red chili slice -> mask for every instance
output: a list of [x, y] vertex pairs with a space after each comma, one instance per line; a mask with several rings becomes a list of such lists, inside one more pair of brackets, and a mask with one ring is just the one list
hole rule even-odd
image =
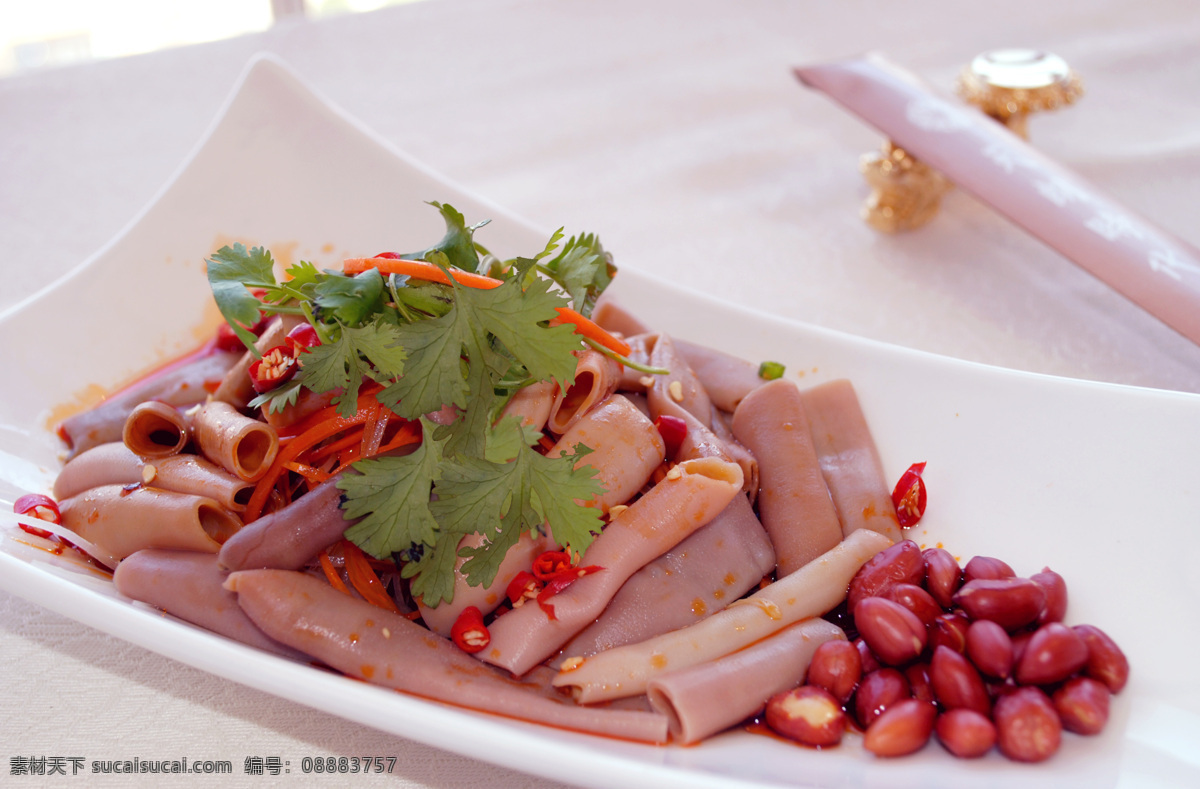
[[487, 647], [490, 642], [490, 634], [485, 625], [480, 609], [474, 606], [469, 606], [461, 612], [452, 627], [451, 634], [452, 640], [459, 648], [468, 653], [477, 653]]
[[314, 327], [307, 322], [296, 325], [288, 334], [285, 339], [294, 357], [307, 349], [321, 344], [320, 338]]
[[287, 346], [280, 345], [273, 348], [250, 365], [249, 372], [251, 383], [255, 391], [260, 394], [270, 390], [289, 380], [295, 374], [296, 364], [296, 358]]
[[548, 600], [568, 587], [581, 577], [604, 569], [602, 566], [572, 567], [561, 571], [547, 580], [543, 589], [536, 595], [538, 604], [551, 620], [557, 620], [553, 606]]
[[540, 581], [546, 582], [563, 571], [571, 568], [573, 564], [569, 555], [564, 551], [546, 551], [535, 558], [532, 568], [532, 575]]
[[[17, 498], [13, 505], [14, 512], [19, 515], [30, 515], [37, 519], [57, 524], [61, 524], [61, 514], [57, 502], [44, 494], [26, 494]], [[52, 537], [52, 532], [23, 524], [19, 524], [22, 530], [32, 535], [44, 538]]]
[[528, 571], [520, 571], [510, 582], [506, 589], [507, 596], [514, 608], [519, 607], [527, 600], [536, 599], [543, 587], [541, 582]]
[[688, 433], [687, 423], [681, 418], [664, 414], [656, 419], [654, 425], [662, 437], [666, 448], [666, 458], [671, 459], [677, 455], [681, 445]]
[[927, 502], [927, 492], [922, 476], [926, 463], [920, 462], [911, 465], [905, 472], [897, 483], [892, 493], [892, 498], [896, 511], [899, 524], [902, 528], [908, 528], [916, 524], [922, 517], [925, 511]]

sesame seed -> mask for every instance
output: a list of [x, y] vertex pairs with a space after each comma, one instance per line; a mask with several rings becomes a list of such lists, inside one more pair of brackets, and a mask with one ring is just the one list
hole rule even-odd
[[671, 382], [668, 387], [668, 392], [672, 400], [676, 402], [680, 402], [684, 399], [683, 386], [680, 381], [676, 380]]

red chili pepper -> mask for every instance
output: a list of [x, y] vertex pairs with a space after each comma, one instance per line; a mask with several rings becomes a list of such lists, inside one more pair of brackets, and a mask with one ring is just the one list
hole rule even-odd
[[526, 600], [536, 599], [543, 587], [541, 582], [528, 571], [521, 571], [509, 583], [506, 590], [507, 596], [514, 608], [522, 606]]
[[675, 457], [688, 433], [688, 429], [686, 421], [678, 417], [663, 414], [656, 419], [654, 425], [662, 437], [666, 448], [666, 457], [670, 459]]
[[452, 640], [459, 648], [468, 653], [477, 653], [487, 647], [490, 642], [490, 634], [485, 625], [480, 609], [474, 606], [469, 606], [461, 612], [452, 627], [451, 634]]
[[291, 350], [293, 356], [297, 356], [308, 349], [321, 344], [320, 338], [314, 327], [306, 322], [297, 325], [286, 335], [286, 341]]
[[899, 524], [902, 528], [907, 528], [916, 524], [922, 517], [926, 508], [927, 498], [926, 486], [921, 476], [926, 465], [925, 461], [911, 465], [901, 477], [892, 493], [892, 498], [896, 511]]
[[[19, 515], [30, 515], [37, 519], [57, 524], [61, 524], [61, 514], [57, 503], [49, 497], [42, 494], [25, 494], [16, 499], [13, 505], [14, 512]], [[19, 524], [22, 530], [30, 534], [43, 538], [48, 538], [52, 536], [52, 532], [23, 524]]]
[[249, 370], [249, 374], [253, 388], [259, 394], [270, 390], [289, 380], [294, 375], [296, 368], [296, 358], [287, 346], [280, 345], [273, 348], [251, 364]]
[[399, 253], [391, 252], [384, 252], [378, 254], [374, 256], [375, 258], [392, 259], [401, 259], [401, 255]]
[[547, 602], [550, 598], [566, 589], [577, 580], [584, 576], [604, 569], [603, 567], [594, 565], [583, 567], [571, 567], [559, 572], [547, 580], [545, 586], [538, 594], [536, 599], [539, 605], [551, 620], [556, 620], [553, 604]]
[[571, 568], [573, 564], [569, 555], [563, 551], [546, 551], [535, 558], [532, 567], [532, 574], [537, 580], [545, 582], [563, 571]]

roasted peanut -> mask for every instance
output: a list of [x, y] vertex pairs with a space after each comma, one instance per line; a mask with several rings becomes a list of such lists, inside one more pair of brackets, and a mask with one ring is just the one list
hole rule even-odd
[[1087, 644], [1077, 632], [1059, 622], [1051, 622], [1038, 629], [1031, 638], [1015, 671], [1015, 678], [1021, 685], [1045, 685], [1061, 681], [1082, 668], [1087, 663], [1089, 652]]
[[937, 700], [944, 709], [967, 708], [985, 715], [989, 713], [991, 708], [991, 701], [983, 680], [978, 671], [967, 658], [945, 646], [936, 648], [931, 661], [929, 674], [931, 687]]
[[804, 685], [775, 695], [767, 703], [765, 717], [768, 726], [777, 733], [802, 744], [814, 747], [825, 747], [835, 745], [840, 742], [846, 723], [846, 714], [837, 700], [825, 690], [811, 685]]
[[912, 697], [924, 701], [935, 703], [936, 699], [931, 686], [929, 676], [929, 664], [925, 662], [918, 662], [910, 665], [904, 669], [904, 675], [909, 684]]
[[995, 726], [988, 717], [976, 711], [964, 708], [958, 708], [944, 712], [939, 716], [935, 725], [935, 731], [940, 742], [952, 754], [960, 758], [978, 758], [987, 753], [995, 744], [997, 735]]
[[964, 653], [966, 648], [966, 634], [971, 621], [962, 611], [956, 611], [938, 616], [929, 630], [928, 643], [930, 654], [940, 646], [945, 646], [959, 653]]
[[936, 618], [944, 613], [941, 607], [927, 591], [919, 586], [906, 583], [897, 583], [890, 587], [882, 596], [904, 607], [913, 613], [926, 626], [931, 625]]
[[860, 725], [866, 729], [877, 717], [892, 704], [910, 697], [910, 690], [904, 675], [894, 668], [882, 668], [865, 675], [859, 684], [854, 699], [856, 716]]
[[814, 652], [810, 662], [806, 680], [808, 684], [824, 689], [841, 704], [847, 703], [863, 675], [861, 655], [853, 643], [842, 640], [831, 640], [820, 645]]
[[965, 583], [954, 597], [954, 602], [963, 608], [972, 619], [987, 619], [995, 622], [1011, 632], [1035, 621], [1045, 602], [1045, 592], [1029, 578], [1014, 578], [1000, 579], [978, 579]]
[[865, 675], [873, 671], [880, 669], [882, 665], [861, 636], [853, 642], [859, 654], [862, 664], [862, 673]]
[[1102, 682], [1086, 677], [1079, 676], [1069, 679], [1053, 694], [1052, 700], [1064, 728], [1069, 731], [1085, 735], [1096, 734], [1103, 730], [1108, 718], [1110, 695], [1108, 688]]
[[923, 582], [925, 574], [924, 560], [917, 544], [910, 540], [903, 540], [881, 551], [865, 563], [855, 575], [849, 585], [847, 599], [849, 610], [853, 612], [861, 600], [867, 597], [880, 595], [893, 584], [899, 582], [919, 585]]
[[993, 678], [1006, 679], [1011, 673], [1014, 663], [1012, 640], [1006, 630], [991, 620], [975, 620], [968, 628], [966, 636], [966, 654], [982, 674]]
[[932, 733], [937, 714], [935, 707], [930, 703], [909, 698], [895, 703], [879, 716], [865, 731], [863, 745], [869, 751], [880, 757], [897, 757], [915, 752], [927, 743]]
[[941, 548], [929, 548], [922, 553], [926, 571], [926, 589], [939, 605], [946, 609], [951, 608], [953, 595], [957, 592], [962, 582], [962, 571], [952, 554]]
[[861, 636], [881, 662], [890, 665], [902, 665], [916, 658], [924, 650], [927, 640], [926, 627], [917, 616], [901, 605], [882, 597], [867, 597], [860, 601], [854, 610], [855, 624]]
[[1046, 567], [1040, 572], [1029, 577], [1044, 590], [1045, 596], [1045, 602], [1042, 609], [1037, 618], [1038, 624], [1045, 624], [1049, 622], [1061, 622], [1065, 617], [1068, 604], [1067, 586], [1064, 577]]
[[985, 556], [976, 556], [969, 560], [963, 570], [964, 583], [979, 579], [990, 579], [994, 580], [1015, 577], [1016, 573], [1007, 563], [997, 558]]
[[997, 743], [1002, 753], [1014, 760], [1025, 762], [1039, 762], [1049, 758], [1056, 752], [1061, 742], [1062, 724], [1050, 700], [1042, 690], [1036, 687], [1023, 687], [997, 699], [993, 715], [993, 720], [997, 730]]
[[1123, 652], [1109, 636], [1097, 627], [1090, 625], [1077, 625], [1072, 629], [1082, 637], [1088, 648], [1088, 658], [1084, 670], [1085, 674], [1105, 684], [1112, 694], [1118, 693], [1126, 684], [1129, 674], [1129, 663]]

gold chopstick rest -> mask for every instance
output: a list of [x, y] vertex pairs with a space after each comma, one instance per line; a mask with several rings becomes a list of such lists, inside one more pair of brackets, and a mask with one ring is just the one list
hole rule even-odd
[[[981, 53], [960, 73], [956, 86], [957, 95], [1028, 140], [1028, 118], [1032, 113], [1056, 109], [1074, 103], [1083, 93], [1082, 81], [1060, 56], [1049, 53], [1026, 49], [1003, 49]], [[892, 233], [913, 230], [927, 223], [937, 214], [941, 198], [952, 186], [948, 179], [889, 140], [885, 140], [879, 153], [865, 154], [860, 160], [860, 171], [872, 190], [860, 212], [865, 222], [881, 232]]]
[[926, 223], [937, 214], [941, 196], [953, 186], [943, 175], [917, 159], [889, 141], [884, 141], [880, 152], [864, 155], [860, 160], [860, 170], [872, 191], [861, 209], [862, 219], [881, 232], [892, 233], [915, 229]]

